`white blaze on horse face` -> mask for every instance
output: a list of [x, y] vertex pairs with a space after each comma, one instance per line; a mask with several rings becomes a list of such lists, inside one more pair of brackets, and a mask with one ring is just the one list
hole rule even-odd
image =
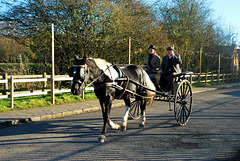
[[115, 80], [117, 79], [119, 74], [118, 73], [115, 69], [111, 66], [112, 64], [106, 62], [105, 60], [101, 59], [94, 59], [96, 64], [99, 68], [100, 69], [105, 72], [105, 76], [106, 74], [111, 80]]
[[84, 74], [85, 68], [80, 68], [80, 78], [84, 78]]

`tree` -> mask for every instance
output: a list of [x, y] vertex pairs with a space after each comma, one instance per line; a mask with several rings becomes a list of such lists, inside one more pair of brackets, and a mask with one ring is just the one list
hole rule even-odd
[[[159, 3], [160, 20], [162, 23], [163, 28], [168, 34], [169, 39], [171, 40], [175, 47], [175, 50], [181, 54], [183, 58], [183, 70], [189, 70], [191, 67], [192, 61], [196, 52], [195, 51], [201, 51], [204, 46], [208, 40], [209, 33], [208, 30], [212, 23], [209, 19], [211, 11], [207, 6], [208, 5], [205, 0], [170, 0], [172, 1], [167, 1]], [[200, 50], [199, 47], [197, 47], [200, 46]]]
[[[81, 56], [85, 55], [103, 58], [111, 62], [127, 64], [128, 62], [128, 38], [131, 37], [133, 41], [132, 49], [134, 54], [132, 56], [134, 64], [138, 59], [140, 54], [142, 58], [138, 63], [143, 63], [145, 52], [149, 44], [152, 43], [157, 42], [156, 46], [161, 46], [160, 42], [166, 42], [161, 38], [165, 38], [161, 28], [157, 27], [155, 16], [150, 12], [150, 8], [145, 4], [135, 0], [104, 0], [100, 1], [86, 0], [85, 1], [71, 0], [60, 1], [60, 0], [53, 1], [31, 0], [23, 1], [19, 0], [17, 4], [7, 4], [11, 7], [7, 14], [4, 15], [2, 21], [4, 21], [6, 26], [2, 31], [5, 31], [9, 28], [16, 33], [2, 32], [5, 37], [11, 37], [18, 41], [23, 38], [29, 39], [31, 42], [27, 44], [23, 42], [26, 45], [35, 53], [38, 58], [39, 62], [50, 63], [51, 49], [51, 23], [54, 23], [55, 27], [55, 61], [56, 73], [63, 74], [67, 72], [67, 68], [71, 65], [71, 61], [75, 54]], [[119, 59], [119, 55], [121, 55], [121, 59]], [[142, 52], [138, 54], [140, 50]]]

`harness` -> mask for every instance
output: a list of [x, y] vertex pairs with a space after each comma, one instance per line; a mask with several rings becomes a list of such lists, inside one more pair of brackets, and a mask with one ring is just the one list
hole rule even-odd
[[[121, 69], [115, 64], [110, 65], [112, 66], [108, 66], [108, 68], [102, 73], [104, 74], [107, 69], [108, 71], [110, 67], [113, 67], [116, 71], [118, 74], [118, 78], [115, 80], [110, 81], [112, 82], [106, 82], [101, 84], [97, 86], [94, 87], [97, 88], [112, 87], [118, 90], [117, 93], [118, 91], [118, 97], [115, 98], [119, 99], [122, 98], [122, 97], [125, 93], [127, 91], [131, 91], [127, 89], [128, 83], [129, 85], [129, 80], [130, 80], [128, 76], [124, 73], [122, 69]], [[126, 82], [126, 83], [123, 87], [124, 82]], [[118, 84], [119, 83], [121, 84]]]
[[[112, 66], [116, 71], [118, 74], [118, 78], [114, 80], [96, 85], [94, 85], [94, 89], [98, 89], [106, 87], [111, 87], [117, 89], [118, 95], [117, 99], [121, 99], [123, 95], [127, 92], [135, 96], [137, 96], [143, 98], [143, 99], [148, 98], [148, 97], [138, 94], [128, 89], [127, 88], [130, 82], [134, 84], [139, 88], [146, 89], [144, 90], [149, 90], [155, 92], [154, 90], [150, 89], [145, 86], [144, 75], [143, 75], [140, 83], [137, 82], [129, 78], [124, 72], [124, 71], [115, 64], [111, 64], [113, 65], [107, 66], [107, 67], [100, 75], [95, 78], [85, 87], [84, 88], [84, 84], [86, 76], [84, 76], [84, 81], [82, 82], [79, 80], [72, 80], [81, 84], [80, 89], [83, 91], [90, 86], [95, 82], [102, 76], [104, 75], [107, 70], [109, 70], [109, 74], [110, 72], [111, 74], [110, 69]], [[88, 71], [89, 73], [89, 67], [88, 69], [87, 64], [83, 65], [73, 65], [73, 67], [77, 67], [84, 68], [84, 71]], [[84, 75], [86, 75], [85, 72]], [[125, 85], [123, 84], [126, 83]]]

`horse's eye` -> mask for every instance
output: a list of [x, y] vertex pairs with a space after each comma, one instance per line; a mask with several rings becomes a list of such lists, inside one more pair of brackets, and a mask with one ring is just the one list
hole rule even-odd
[[73, 75], [76, 75], [76, 68], [74, 68], [73, 73]]

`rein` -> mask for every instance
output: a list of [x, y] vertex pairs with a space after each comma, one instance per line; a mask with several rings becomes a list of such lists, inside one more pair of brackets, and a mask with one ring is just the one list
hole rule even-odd
[[[85, 89], [86, 88], [87, 88], [93, 84], [95, 82], [104, 74], [105, 74], [105, 70], [106, 71], [111, 67], [115, 65], [113, 64], [109, 66], [99, 75], [99, 76], [94, 79], [92, 79], [94, 80], [90, 82], [87, 86], [83, 88], [83, 92]], [[111, 84], [113, 84], [112, 82]], [[81, 66], [81, 65], [80, 64], [80, 66]], [[84, 66], [85, 66], [85, 65], [84, 64]]]
[[[95, 88], [112, 87], [119, 90], [123, 90], [123, 91], [119, 97], [118, 96], [118, 100], [120, 98], [127, 92], [139, 97], [146, 98], [150, 98], [152, 97], [148, 97], [137, 94], [137, 93], [127, 89], [127, 87], [129, 83], [130, 82], [131, 82], [142, 87], [144, 87], [144, 86], [130, 79], [129, 78], [122, 70], [124, 76], [126, 77], [124, 78], [117, 79], [117, 81], [122, 81], [122, 82], [126, 81], [126, 84], [124, 88], [121, 86], [116, 84], [114, 79], [112, 82], [106, 82], [94, 87]], [[105, 74], [105, 71], [109, 70], [110, 66], [111, 67], [115, 65], [113, 64], [109, 66], [99, 75], [99, 76], [95, 78], [85, 87], [84, 88], [80, 87], [83, 91], [90, 86], [95, 82], [103, 75]], [[88, 66], [86, 65], [74, 65], [74, 67], [82, 67], [86, 68]], [[81, 86], [85, 85], [84, 84], [84, 82], [83, 82]], [[151, 89], [147, 89], [147, 90], [151, 90], [152, 91]], [[77, 82], [79, 81], [75, 80], [73, 81], [77, 81]]]

